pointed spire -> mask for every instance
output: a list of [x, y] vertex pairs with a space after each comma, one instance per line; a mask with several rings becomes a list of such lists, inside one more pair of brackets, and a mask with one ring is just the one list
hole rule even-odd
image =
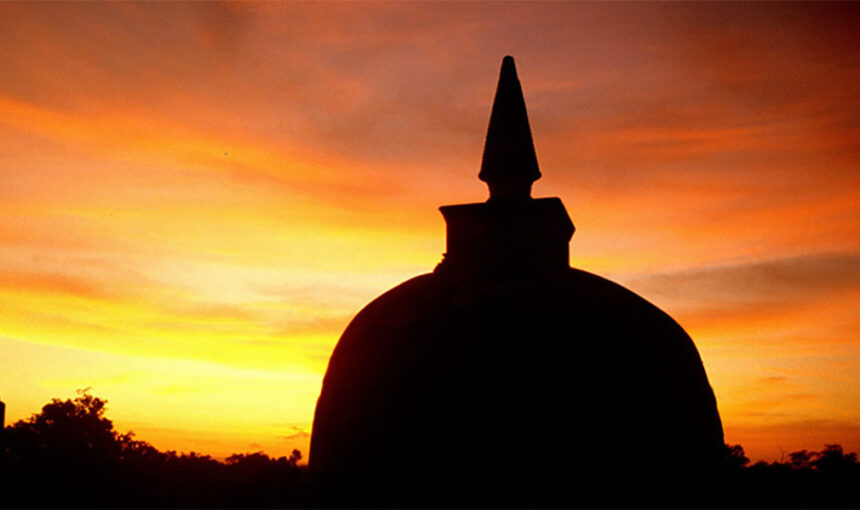
[[531, 134], [522, 90], [517, 75], [513, 57], [504, 56], [487, 134], [479, 178], [488, 184], [490, 191], [490, 200], [525, 198], [530, 198], [532, 183], [541, 177]]

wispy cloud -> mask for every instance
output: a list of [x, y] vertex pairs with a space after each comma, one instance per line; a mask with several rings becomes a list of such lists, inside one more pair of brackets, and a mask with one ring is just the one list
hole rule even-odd
[[699, 303], [699, 306], [715, 306], [719, 307], [755, 303], [781, 304], [796, 303], [815, 303], [829, 296], [860, 292], [860, 253], [826, 253], [693, 269], [686, 271], [646, 275], [630, 278], [630, 284], [648, 294], [669, 297], [674, 300]]

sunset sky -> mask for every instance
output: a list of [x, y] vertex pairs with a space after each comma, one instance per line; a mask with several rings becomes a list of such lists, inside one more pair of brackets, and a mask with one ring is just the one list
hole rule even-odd
[[[779, 460], [784, 453], [836, 443], [860, 452], [860, 29], [860, 3], [275, 3], [5, 3], [0, 3], [0, 397], [7, 405], [6, 424], [35, 414], [51, 397], [72, 398], [80, 387], [108, 400], [108, 418], [158, 448], [226, 455], [261, 450], [280, 456], [297, 447], [306, 454], [315, 403], [330, 352], [352, 316], [377, 295], [412, 276], [433, 270], [445, 249], [445, 225], [437, 206], [486, 200], [488, 190], [476, 177], [501, 59], [515, 56], [543, 178], [535, 183], [534, 196], [560, 196], [577, 228], [571, 243], [571, 265], [616, 280], [668, 312], [690, 333], [703, 359], [723, 420], [727, 443], [742, 443], [752, 460]], [[528, 449], [532, 416], [510, 416], [508, 448]]]

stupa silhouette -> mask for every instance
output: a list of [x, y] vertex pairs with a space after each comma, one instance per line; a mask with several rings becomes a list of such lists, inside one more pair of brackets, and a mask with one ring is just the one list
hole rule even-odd
[[530, 198], [532, 183], [540, 176], [523, 97], [512, 57], [503, 60], [479, 176], [491, 189], [488, 202], [440, 207], [447, 224], [447, 253], [432, 273], [413, 278], [372, 301], [352, 320], [333, 351], [315, 412], [309, 466], [332, 484], [341, 484], [343, 503], [355, 504], [358, 491], [376, 498], [374, 504], [470, 504], [565, 505], [640, 502], [645, 495], [692, 494], [708, 485], [708, 478], [723, 453], [723, 434], [715, 399], [695, 346], [683, 329], [668, 315], [630, 291], [601, 277], [569, 267], [568, 245], [575, 228], [559, 198]]

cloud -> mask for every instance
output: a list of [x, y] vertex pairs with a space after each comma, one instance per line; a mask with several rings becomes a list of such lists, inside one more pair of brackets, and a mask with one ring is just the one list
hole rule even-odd
[[310, 436], [310, 435], [307, 431], [300, 430], [300, 431], [284, 436], [284, 439], [289, 440], [302, 439], [311, 437]]
[[282, 326], [278, 328], [277, 335], [287, 338], [293, 338], [299, 336], [308, 334], [315, 335], [331, 335], [338, 336], [344, 329], [357, 311], [352, 313], [328, 317], [312, 317], [305, 319], [295, 319], [287, 321], [283, 321]]
[[23, 273], [8, 271], [0, 271], [0, 287], [22, 291], [50, 294], [63, 294], [92, 299], [106, 300], [118, 298], [118, 294], [106, 287], [84, 279], [58, 274]]
[[817, 301], [827, 297], [860, 290], [860, 253], [826, 253], [696, 269], [685, 271], [634, 277], [628, 281], [631, 285], [647, 294], [670, 297], [674, 299], [713, 304], [749, 303], [754, 302], [777, 303]]
[[857, 346], [859, 328], [857, 298], [860, 293], [860, 256], [855, 252], [814, 254], [741, 263], [646, 275], [622, 276], [617, 279], [676, 318], [701, 346], [741, 346], [738, 356], [760, 360], [765, 346], [782, 346], [786, 354], [804, 346], [817, 345], [819, 351], [826, 345]]
[[760, 377], [755, 381], [759, 384], [765, 384], [770, 385], [782, 383], [786, 382], [786, 377], [782, 376], [769, 376], [765, 377]]

